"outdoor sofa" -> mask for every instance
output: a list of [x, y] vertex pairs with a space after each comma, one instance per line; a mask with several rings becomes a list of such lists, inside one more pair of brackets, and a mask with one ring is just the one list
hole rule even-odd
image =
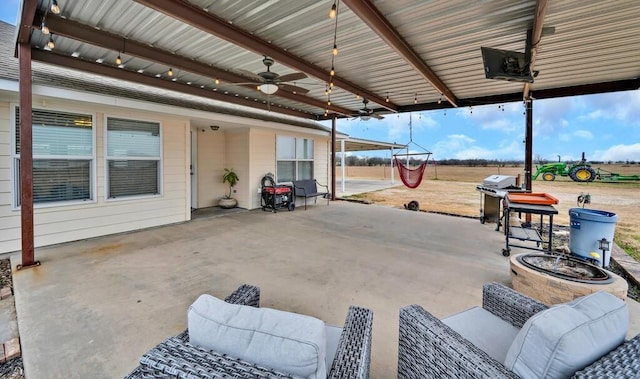
[[[189, 328], [177, 336], [167, 339], [142, 356], [140, 363], [125, 379], [149, 378], [219, 378], [223, 377], [242, 378], [368, 378], [371, 352], [372, 310], [354, 306], [349, 307], [345, 323], [342, 327], [328, 326], [316, 318], [265, 308], [259, 308], [260, 288], [244, 284], [222, 301], [208, 295], [201, 295], [189, 309], [188, 318]], [[289, 367], [294, 371], [311, 371], [292, 373], [275, 366]], [[208, 344], [219, 345], [219, 350], [201, 347]], [[224, 354], [230, 350], [238, 350], [238, 355]], [[270, 362], [274, 364], [260, 364], [255, 361]], [[319, 337], [325, 342], [315, 344]]]
[[441, 320], [435, 317], [417, 304], [400, 309], [398, 378], [633, 378], [640, 378], [640, 334], [628, 341], [624, 341], [628, 327], [628, 310], [625, 302], [605, 292], [599, 292], [576, 299], [568, 303], [550, 307], [498, 283], [484, 284], [482, 307], [476, 307]]

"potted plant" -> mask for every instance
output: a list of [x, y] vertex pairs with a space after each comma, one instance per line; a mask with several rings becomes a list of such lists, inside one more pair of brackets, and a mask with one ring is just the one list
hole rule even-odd
[[228, 183], [229, 187], [229, 193], [223, 197], [219, 202], [219, 206], [222, 208], [232, 208], [237, 206], [237, 201], [232, 195], [233, 188], [239, 180], [238, 175], [232, 169], [224, 168], [225, 172], [223, 176], [223, 183]]

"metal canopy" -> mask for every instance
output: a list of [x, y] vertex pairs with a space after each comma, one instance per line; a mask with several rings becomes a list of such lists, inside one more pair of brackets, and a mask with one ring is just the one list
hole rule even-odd
[[[370, 106], [379, 113], [415, 111], [518, 101], [530, 95], [535, 99], [637, 89], [640, 85], [640, 2], [628, 0], [612, 2], [573, 0], [478, 1], [460, 0], [443, 1], [399, 0], [390, 1], [346, 0], [338, 3], [338, 24], [327, 16], [334, 1], [302, 0], [274, 0], [267, 2], [248, 0], [223, 1], [205, 0], [57, 0], [62, 12], [57, 16], [48, 11], [50, 0], [23, 0], [17, 41], [29, 43], [34, 51], [32, 59], [117, 78], [299, 117], [318, 120], [357, 114], [364, 97], [371, 101]], [[538, 75], [531, 84], [486, 79], [480, 46], [526, 53]], [[254, 79], [246, 72], [257, 73], [266, 71], [261, 59], [266, 55], [276, 59], [271, 70], [281, 75], [304, 71], [309, 78], [290, 83], [310, 91], [305, 95], [282, 88], [269, 97], [248, 83]], [[335, 77], [329, 106], [325, 92], [330, 75], [335, 30], [339, 53], [334, 58]], [[50, 50], [46, 48], [49, 37], [40, 30], [43, 20], [51, 31], [56, 46]], [[119, 68], [115, 63], [118, 55], [123, 59]], [[170, 67], [174, 75], [167, 76]]]

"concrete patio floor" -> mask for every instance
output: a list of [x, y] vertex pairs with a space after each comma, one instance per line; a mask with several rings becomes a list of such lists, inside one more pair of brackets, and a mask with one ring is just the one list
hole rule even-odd
[[[30, 379], [47, 378], [121, 378], [135, 367], [141, 355], [164, 339], [185, 329], [187, 308], [202, 292], [224, 297], [244, 282], [261, 287], [261, 306], [316, 316], [330, 324], [342, 325], [349, 304], [371, 308], [374, 313], [371, 378], [396, 378], [397, 355], [398, 311], [401, 306], [418, 303], [440, 318], [481, 303], [481, 284], [492, 281], [510, 284], [509, 260], [501, 255], [503, 236], [490, 224], [482, 225], [477, 220], [337, 201], [328, 206], [320, 201], [309, 209], [274, 213], [258, 210], [228, 214], [222, 217], [204, 217], [185, 223], [37, 249], [36, 256], [42, 266], [14, 273], [15, 298], [26, 378]], [[629, 335], [640, 333], [640, 305], [629, 298], [632, 324]], [[19, 255], [12, 257], [12, 268], [19, 262]]]

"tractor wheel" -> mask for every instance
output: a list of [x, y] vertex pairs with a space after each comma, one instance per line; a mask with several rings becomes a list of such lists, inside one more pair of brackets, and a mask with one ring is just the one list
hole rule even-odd
[[578, 182], [591, 182], [596, 178], [596, 174], [595, 170], [590, 167], [586, 166], [578, 166], [573, 169], [569, 175], [572, 180]]
[[543, 173], [542, 176], [543, 181], [554, 181], [555, 179], [555, 174], [550, 172], [546, 172], [548, 173]]

